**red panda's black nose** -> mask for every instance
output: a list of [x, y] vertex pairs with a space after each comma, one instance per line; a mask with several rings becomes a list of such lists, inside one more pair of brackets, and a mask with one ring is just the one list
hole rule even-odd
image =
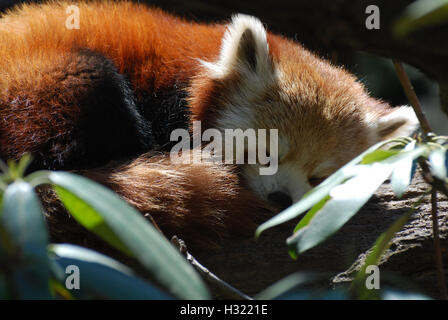
[[283, 210], [290, 206], [293, 202], [291, 196], [290, 196], [284, 192], [280, 191], [276, 191], [269, 194], [268, 195], [268, 200], [278, 207]]

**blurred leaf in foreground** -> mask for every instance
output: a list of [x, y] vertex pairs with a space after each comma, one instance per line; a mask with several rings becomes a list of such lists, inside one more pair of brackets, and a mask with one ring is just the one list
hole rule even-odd
[[[135, 209], [113, 192], [99, 184], [81, 176], [66, 172], [49, 172], [47, 178], [51, 184], [57, 186], [58, 190], [64, 190], [61, 200], [74, 217], [88, 229], [100, 225], [104, 226], [100, 229], [94, 229], [102, 235], [105, 230], [109, 236], [104, 240], [110, 240], [111, 234], [131, 252], [135, 258], [139, 260], [169, 292], [182, 299], [206, 299], [210, 297], [207, 287], [193, 268], [186, 260], [167, 240], [162, 234], [158, 231]], [[88, 212], [95, 223], [94, 224], [86, 223], [84, 214], [86, 207], [93, 210]]]
[[417, 0], [406, 7], [402, 15], [397, 19], [393, 28], [394, 33], [398, 36], [405, 36], [415, 31], [425, 28], [439, 26], [448, 23], [448, 0]]
[[9, 235], [7, 240], [11, 242], [6, 244], [2, 242], [2, 253], [8, 255], [8, 260], [15, 264], [10, 267], [12, 272], [9, 276], [13, 298], [28, 299], [48, 299], [52, 298], [49, 288], [50, 276], [50, 268], [46, 248], [48, 241], [47, 229], [44, 220], [39, 200], [31, 185], [25, 182], [19, 180], [9, 185], [3, 196], [2, 211], [0, 215], [0, 223], [4, 231]]

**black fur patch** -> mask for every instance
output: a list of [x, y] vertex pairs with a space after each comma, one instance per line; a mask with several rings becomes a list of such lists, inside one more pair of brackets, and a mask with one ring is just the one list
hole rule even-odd
[[[127, 160], [149, 151], [169, 151], [176, 142], [170, 142], [170, 135], [173, 130], [179, 128], [188, 129], [190, 115], [187, 107], [185, 85], [176, 85], [157, 94], [149, 93], [142, 98], [137, 100], [131, 85], [124, 75], [120, 74], [117, 68], [112, 61], [100, 53], [84, 48], [75, 54], [73, 64], [66, 72], [63, 80], [65, 93], [61, 95], [69, 113], [72, 107], [80, 110], [79, 118], [65, 125], [67, 129], [63, 134], [54, 135], [33, 154], [34, 160], [28, 171], [40, 169], [63, 170], [86, 169], [104, 165], [112, 161]], [[63, 113], [56, 111], [50, 116], [59, 123], [67, 122]], [[78, 91], [84, 93], [76, 95]]]
[[151, 124], [153, 136], [158, 147], [154, 149], [168, 152], [177, 141], [171, 142], [170, 139], [171, 132], [176, 129], [180, 128], [188, 130], [190, 118], [190, 113], [186, 103], [187, 94], [183, 85], [178, 84], [162, 93], [148, 95], [138, 103], [141, 113], [147, 121]]
[[[50, 169], [77, 169], [88, 168], [106, 164], [110, 161], [131, 158], [154, 148], [155, 144], [151, 130], [150, 123], [142, 117], [136, 105], [134, 94], [129, 83], [110, 60], [101, 54], [88, 49], [83, 49], [76, 53], [76, 74], [68, 70], [64, 79], [67, 83], [66, 89], [72, 96], [79, 86], [84, 86], [82, 95], [73, 97], [67, 101], [67, 105], [79, 106], [79, 118], [71, 127], [67, 126], [67, 133], [62, 137], [51, 138], [45, 146], [41, 146], [39, 152], [34, 154], [34, 160], [30, 169], [32, 170], [45, 168]], [[56, 113], [52, 117], [64, 117], [64, 114]]]

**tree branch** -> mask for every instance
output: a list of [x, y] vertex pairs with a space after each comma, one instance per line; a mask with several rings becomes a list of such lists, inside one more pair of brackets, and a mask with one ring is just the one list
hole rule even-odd
[[446, 300], [448, 300], [448, 296], [445, 277], [445, 272], [443, 264], [442, 256], [441, 251], [439, 231], [438, 223], [437, 208], [437, 190], [434, 188], [432, 188], [431, 199], [432, 210], [431, 211], [432, 215], [433, 237], [434, 238], [435, 260], [436, 263], [439, 282], [439, 286], [441, 297]]
[[408, 99], [411, 104], [418, 119], [423, 132], [425, 134], [425, 138], [432, 131], [431, 127], [425, 115], [418, 98], [406, 73], [400, 61], [394, 60], [393, 59], [393, 63], [397, 73], [397, 75], [403, 87], [405, 93]]
[[179, 249], [179, 250], [186, 258], [199, 273], [204, 277], [206, 281], [214, 287], [214, 294], [217, 295], [218, 294], [220, 298], [226, 299], [245, 300], [253, 300], [253, 299], [230, 285], [218, 277], [197, 261], [188, 251], [184, 241], [180, 239], [175, 236], [171, 237], [171, 243]]

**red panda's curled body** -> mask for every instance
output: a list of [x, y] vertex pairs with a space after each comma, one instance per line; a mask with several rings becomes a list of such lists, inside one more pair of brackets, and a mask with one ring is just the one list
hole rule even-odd
[[80, 15], [80, 29], [67, 29], [65, 23], [68, 16], [65, 9], [72, 3], [60, 2], [51, 2], [45, 5], [26, 5], [5, 15], [0, 22], [0, 60], [1, 80], [0, 117], [1, 121], [0, 154], [1, 158], [16, 158], [26, 152], [32, 152], [35, 157], [34, 168], [68, 169], [88, 167], [106, 163], [111, 160], [137, 155], [165, 144], [172, 128], [188, 127], [188, 116], [184, 100], [185, 90], [198, 68], [195, 58], [208, 59], [217, 56], [224, 27], [219, 25], [215, 28], [189, 23], [156, 10], [130, 3], [114, 3], [106, 1], [87, 4], [82, 2], [78, 4]]
[[[192, 23], [145, 6], [128, 2], [95, 1], [81, 2], [52, 1], [41, 5], [21, 5], [0, 17], [0, 159], [17, 159], [30, 152], [34, 159], [30, 169], [52, 169], [75, 170], [111, 188], [144, 214], [150, 214], [168, 236], [174, 234], [198, 244], [215, 242], [225, 230], [240, 231], [251, 225], [251, 215], [269, 211], [266, 200], [280, 193], [291, 201], [298, 201], [311, 184], [327, 176], [373, 143], [393, 136], [410, 134], [418, 123], [409, 107], [394, 108], [368, 96], [363, 86], [349, 73], [318, 58], [293, 41], [268, 33], [260, 21], [253, 17], [236, 15], [229, 24], [208, 24]], [[211, 163], [175, 164], [170, 162], [168, 153], [173, 145], [169, 136], [174, 129], [191, 127], [192, 120], [200, 120], [202, 130], [213, 128], [223, 132], [227, 129], [277, 129], [279, 134], [278, 149], [279, 162], [277, 173], [269, 176], [259, 175], [260, 164], [239, 165], [237, 173], [233, 168]], [[63, 227], [56, 222], [58, 207], [48, 190], [43, 193], [50, 222], [55, 230]], [[79, 29], [67, 29], [67, 8], [74, 4], [79, 11]], [[148, 156], [147, 152], [157, 152], [158, 156]]]
[[[266, 206], [254, 195], [241, 186], [240, 179], [233, 168], [208, 163], [187, 165], [170, 163], [169, 156], [154, 156], [144, 155], [134, 160], [129, 160], [151, 150], [169, 151], [169, 132], [176, 128], [189, 128], [189, 113], [185, 100], [187, 86], [198, 70], [196, 58], [211, 59], [217, 57], [225, 26], [207, 26], [190, 23], [163, 13], [159, 10], [124, 2], [115, 4], [107, 1], [87, 4], [79, 3], [81, 26], [79, 30], [68, 30], [65, 26], [67, 2], [22, 6], [3, 16], [0, 21], [0, 159], [19, 159], [25, 152], [33, 155], [32, 169], [56, 169], [75, 170], [111, 188], [144, 214], [150, 214], [167, 236], [176, 234], [192, 245], [210, 245], [216, 243], [229, 227], [235, 232], [246, 232], [254, 229], [254, 214], [267, 211]], [[42, 193], [46, 207], [49, 222], [56, 239], [73, 238], [65, 234], [67, 227], [60, 223], [73, 223], [64, 218], [52, 192], [46, 190]], [[127, 161], [118, 165], [106, 165], [111, 160]], [[81, 171], [99, 166], [103, 168]]]

